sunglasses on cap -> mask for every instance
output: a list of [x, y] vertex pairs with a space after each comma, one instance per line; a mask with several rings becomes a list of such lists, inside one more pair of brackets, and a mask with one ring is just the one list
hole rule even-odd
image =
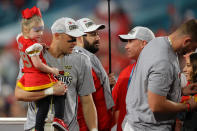
[[75, 37], [71, 37], [71, 40], [69, 40], [66, 42], [73, 43], [71, 42], [76, 42], [76, 38]]

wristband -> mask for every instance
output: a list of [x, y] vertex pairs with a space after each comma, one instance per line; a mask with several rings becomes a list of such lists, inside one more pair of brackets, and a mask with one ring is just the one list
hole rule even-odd
[[188, 103], [186, 103], [187, 108], [186, 111], [189, 112], [190, 110], [190, 104]]
[[53, 87], [51, 87], [49, 88], [44, 90], [44, 94], [47, 95], [53, 95]]
[[90, 130], [92, 131], [98, 131], [98, 129], [97, 128], [93, 128], [93, 129]]

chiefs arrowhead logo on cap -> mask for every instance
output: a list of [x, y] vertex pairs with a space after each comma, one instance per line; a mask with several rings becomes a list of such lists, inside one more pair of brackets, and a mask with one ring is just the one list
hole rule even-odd
[[94, 23], [90, 21], [90, 22], [85, 23], [85, 26], [88, 28], [94, 24]]

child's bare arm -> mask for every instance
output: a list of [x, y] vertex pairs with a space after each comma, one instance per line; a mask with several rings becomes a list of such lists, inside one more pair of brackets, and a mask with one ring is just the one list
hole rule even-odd
[[30, 46], [25, 50], [26, 54], [28, 54], [28, 55], [31, 59], [34, 66], [34, 67], [43, 72], [47, 73], [51, 73], [55, 75], [58, 75], [59, 73], [58, 69], [50, 67], [42, 62], [42, 61], [39, 56], [40, 56], [40, 54], [43, 49], [43, 48], [42, 44], [38, 43], [36, 43]]
[[35, 67], [36, 68], [43, 72], [47, 73], [51, 73], [55, 75], [58, 75], [59, 73], [58, 69], [56, 68], [49, 67], [49, 66], [43, 63], [42, 62], [39, 56], [37, 55], [35, 55], [31, 57], [31, 59], [33, 63], [33, 64]]

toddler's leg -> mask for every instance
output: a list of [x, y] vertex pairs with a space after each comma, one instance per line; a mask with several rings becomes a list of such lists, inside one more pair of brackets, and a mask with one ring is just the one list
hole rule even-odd
[[65, 131], [68, 131], [68, 126], [64, 122], [63, 117], [64, 119], [65, 104], [65, 96], [54, 96], [54, 100], [55, 112], [55, 117], [53, 121], [52, 125], [59, 130], [63, 131], [67, 130]]
[[63, 119], [64, 115], [65, 107], [65, 96], [54, 96], [54, 100], [55, 112], [55, 117], [61, 119]]
[[50, 96], [49, 96], [47, 97], [46, 97], [42, 99], [37, 101], [36, 104], [36, 105], [38, 109], [36, 116], [36, 123], [35, 127], [36, 131], [44, 131], [45, 118], [46, 118], [48, 113], [50, 101]]

